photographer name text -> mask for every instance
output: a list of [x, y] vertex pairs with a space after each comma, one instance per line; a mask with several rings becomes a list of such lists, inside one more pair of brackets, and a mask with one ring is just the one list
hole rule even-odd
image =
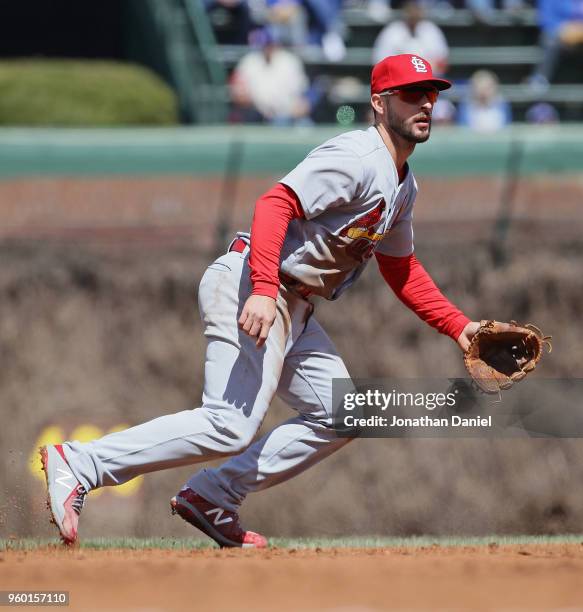
[[398, 417], [393, 414], [392, 418], [376, 415], [364, 418], [360, 418], [353, 415], [346, 415], [344, 418], [344, 425], [349, 428], [356, 427], [464, 427], [492, 427], [492, 416], [464, 418], [457, 415], [452, 415], [448, 418], [437, 418], [429, 416], [424, 416], [416, 418]]

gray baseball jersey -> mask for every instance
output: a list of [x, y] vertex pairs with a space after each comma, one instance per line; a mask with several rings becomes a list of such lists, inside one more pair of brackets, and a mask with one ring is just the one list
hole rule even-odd
[[357, 130], [342, 134], [316, 148], [294, 169], [281, 180], [297, 194], [305, 214], [305, 219], [295, 219], [290, 224], [282, 250], [281, 270], [300, 281], [314, 293], [328, 299], [335, 299], [358, 278], [375, 250], [391, 256], [406, 256], [413, 252], [412, 210], [417, 191], [416, 182], [409, 168], [403, 182], [399, 184], [397, 169], [389, 152], [376, 128], [372, 126], [365, 131]]

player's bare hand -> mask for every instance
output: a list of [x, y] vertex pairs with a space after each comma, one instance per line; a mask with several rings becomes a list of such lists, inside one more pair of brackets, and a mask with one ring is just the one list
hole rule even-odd
[[458, 338], [457, 343], [461, 349], [461, 350], [465, 352], [469, 346], [472, 338], [478, 330], [480, 326], [480, 322], [471, 322], [466, 325], [464, 329]]
[[276, 316], [276, 302], [272, 297], [257, 295], [252, 295], [247, 299], [238, 322], [241, 329], [250, 336], [257, 338], [256, 343], [257, 348], [263, 346], [268, 336], [269, 331], [275, 320]]

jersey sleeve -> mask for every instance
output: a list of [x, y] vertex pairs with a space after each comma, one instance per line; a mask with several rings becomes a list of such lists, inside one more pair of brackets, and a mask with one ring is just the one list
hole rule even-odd
[[253, 287], [252, 294], [276, 298], [279, 290], [279, 270], [281, 250], [289, 223], [293, 219], [302, 217], [302, 210], [296, 195], [292, 190], [282, 184], [278, 184], [257, 200], [251, 231], [251, 250], [249, 259], [250, 275]]
[[400, 212], [397, 219], [388, 232], [380, 242], [376, 249], [377, 253], [393, 257], [405, 257], [411, 255], [414, 250], [413, 208], [416, 192], [415, 190], [408, 198]]
[[356, 199], [362, 190], [363, 180], [363, 165], [361, 159], [353, 152], [339, 143], [328, 142], [314, 150], [288, 174], [279, 181], [293, 190], [298, 197], [306, 219], [312, 219], [329, 209], [341, 206]]
[[419, 317], [442, 334], [450, 336], [453, 340], [457, 340], [468, 323], [470, 319], [444, 296], [414, 254], [407, 257], [391, 257], [376, 253], [376, 258], [382, 275], [387, 283], [393, 290], [397, 297]]

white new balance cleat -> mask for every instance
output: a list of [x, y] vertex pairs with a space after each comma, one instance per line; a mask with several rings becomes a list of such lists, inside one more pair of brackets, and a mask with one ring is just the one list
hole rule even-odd
[[62, 539], [65, 544], [73, 544], [77, 539], [77, 534], [79, 515], [84, 505], [87, 493], [86, 489], [77, 480], [73, 474], [66, 459], [61, 445], [48, 445], [40, 448], [41, 460], [46, 479], [48, 496], [47, 501], [47, 506], [52, 515], [52, 521], [58, 528]]

